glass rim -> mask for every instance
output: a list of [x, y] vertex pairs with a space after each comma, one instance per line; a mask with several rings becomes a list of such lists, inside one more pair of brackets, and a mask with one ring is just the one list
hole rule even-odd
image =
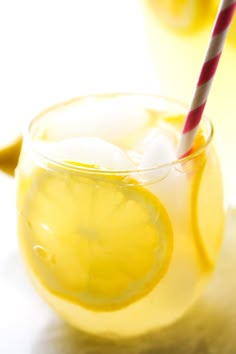
[[[163, 164], [158, 164], [154, 166], [145, 168], [119, 169], [112, 169], [91, 167], [75, 165], [69, 162], [60, 161], [57, 159], [51, 158], [40, 152], [33, 145], [33, 153], [50, 164], [50, 168], [57, 168], [80, 172], [107, 175], [126, 175], [132, 173], [146, 173], [151, 172], [189, 162], [201, 154], [210, 144], [214, 135], [214, 128], [210, 119], [204, 114], [202, 121], [206, 124], [208, 132], [205, 143], [185, 157], [180, 158]], [[43, 110], [31, 120], [26, 131], [26, 138], [33, 142], [32, 130], [35, 124], [47, 114], [54, 111], [59, 108], [68, 106], [82, 99], [97, 98], [108, 98], [122, 96], [134, 96], [151, 97], [164, 100], [168, 103], [176, 104], [185, 109], [188, 110], [188, 105], [180, 100], [167, 96], [154, 93], [128, 92], [110, 92], [106, 93], [97, 93], [81, 95], [65, 101], [53, 105]]]

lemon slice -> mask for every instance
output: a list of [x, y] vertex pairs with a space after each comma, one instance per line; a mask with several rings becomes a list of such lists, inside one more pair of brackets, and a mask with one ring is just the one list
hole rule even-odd
[[[203, 151], [195, 158], [182, 166], [187, 172], [190, 168], [191, 172], [188, 177], [193, 179], [191, 195], [191, 210], [193, 230], [197, 246], [201, 253], [206, 264], [211, 267], [215, 265], [219, 252], [221, 246], [224, 226], [223, 194], [222, 181], [220, 170], [219, 162], [213, 149], [208, 153], [207, 151]], [[178, 115], [168, 115], [164, 117], [163, 122], [175, 127], [179, 131], [181, 130], [184, 122], [185, 116], [183, 113]], [[205, 132], [200, 126], [192, 147], [192, 152], [196, 151], [200, 148], [205, 145], [206, 139]], [[191, 167], [189, 165], [191, 162]]]
[[13, 141], [8, 145], [1, 148], [0, 151], [0, 170], [1, 170], [10, 175], [13, 176], [14, 174], [15, 169], [17, 165], [21, 149], [22, 141], [22, 137], [20, 136]]
[[206, 24], [209, 19], [209, 15], [211, 12], [210, 1], [200, 0], [148, 0], [148, 2], [151, 7], [160, 20], [161, 21], [170, 28], [183, 32], [190, 33], [200, 29]]
[[221, 178], [219, 163], [216, 155], [212, 151], [207, 157], [199, 170], [194, 177], [191, 200], [192, 221], [195, 238], [199, 248], [207, 264], [211, 267], [215, 265], [218, 256], [222, 241], [224, 226], [224, 221], [222, 177]]
[[56, 174], [38, 170], [33, 177], [20, 212], [22, 216], [19, 223], [21, 238], [21, 243], [31, 268], [50, 291], [93, 311], [108, 311], [120, 309], [138, 300], [154, 288], [167, 271], [172, 252], [173, 242], [172, 226], [164, 207], [154, 195], [143, 187], [138, 185], [136, 181], [130, 179], [129, 184], [120, 177], [95, 174], [74, 174], [65, 172]]

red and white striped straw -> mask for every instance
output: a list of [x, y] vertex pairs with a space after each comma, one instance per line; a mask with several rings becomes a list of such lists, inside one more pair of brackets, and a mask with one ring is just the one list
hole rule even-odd
[[188, 155], [191, 151], [192, 147], [198, 128], [206, 103], [216, 70], [218, 65], [225, 41], [228, 30], [233, 17], [234, 11], [236, 7], [236, 0], [222, 0], [217, 14], [212, 33], [203, 64], [191, 104], [190, 109], [186, 117], [178, 149], [178, 157], [182, 158]]

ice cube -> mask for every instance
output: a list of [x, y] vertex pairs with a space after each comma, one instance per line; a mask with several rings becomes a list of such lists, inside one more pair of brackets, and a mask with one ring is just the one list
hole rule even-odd
[[149, 142], [145, 144], [144, 149], [144, 150], [140, 163], [140, 167], [143, 168], [150, 168], [166, 164], [175, 160], [176, 158], [176, 153], [173, 144], [169, 138], [163, 134], [159, 133], [152, 137], [152, 138]]
[[143, 142], [142, 147], [142, 152], [138, 169], [153, 169], [146, 172], [139, 173], [139, 177], [137, 178], [147, 181], [159, 180], [167, 176], [171, 169], [171, 165], [160, 167], [161, 166], [167, 164], [176, 160], [176, 153], [175, 148], [173, 142], [168, 135], [164, 133], [157, 129], [155, 129], [147, 136]]
[[49, 158], [54, 159], [58, 161], [68, 161], [79, 162], [83, 164], [96, 165], [102, 168], [117, 170], [126, 170], [133, 169], [134, 165], [127, 155], [123, 150], [116, 146], [110, 143], [99, 138], [89, 137], [83, 137], [79, 138], [66, 139], [62, 141], [56, 142], [36, 142], [35, 148], [43, 155]]
[[118, 144], [130, 136], [142, 131], [146, 126], [148, 122], [149, 116], [142, 103], [141, 104], [136, 96], [128, 96], [126, 97], [117, 97], [106, 99], [97, 99], [92, 97], [82, 100], [77, 104], [73, 104], [58, 108], [56, 111], [50, 112], [50, 111], [44, 116], [45, 127], [41, 134], [48, 140], [59, 140], [84, 136], [101, 138], [114, 144]]

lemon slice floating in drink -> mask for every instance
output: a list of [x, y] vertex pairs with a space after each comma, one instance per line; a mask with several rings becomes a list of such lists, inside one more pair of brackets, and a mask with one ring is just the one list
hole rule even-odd
[[194, 234], [198, 245], [208, 266], [214, 266], [217, 260], [222, 241], [224, 226], [224, 220], [221, 215], [224, 215], [223, 204], [222, 180], [220, 174], [216, 173], [216, 168], [219, 168], [219, 163], [215, 154], [207, 158], [199, 170], [194, 179], [192, 191], [191, 203], [192, 219]]
[[[191, 163], [191, 172], [188, 178], [193, 180], [191, 187], [191, 197], [190, 206], [193, 229], [193, 233], [199, 251], [206, 265], [211, 267], [214, 266], [217, 260], [222, 241], [224, 225], [224, 220], [221, 215], [224, 215], [223, 206], [223, 192], [222, 183], [223, 185], [221, 174], [215, 172], [220, 168], [216, 153], [206, 157], [207, 151], [201, 151]], [[163, 120], [164, 123], [170, 123], [179, 130], [182, 128], [184, 122], [185, 116], [183, 113], [178, 115], [167, 115]], [[204, 147], [206, 140], [205, 134], [200, 126], [193, 144], [192, 152], [196, 151]], [[188, 171], [188, 161], [181, 166]]]
[[97, 174], [70, 174], [65, 171], [60, 174], [49, 173], [38, 169], [33, 177], [33, 181], [28, 188], [26, 201], [21, 211], [30, 222], [22, 222], [19, 226], [24, 228], [24, 234], [28, 241], [24, 251], [34, 271], [42, 282], [51, 292], [81, 305], [94, 311], [108, 311], [120, 309], [143, 297], [155, 287], [166, 272], [171, 258], [173, 243], [172, 227], [167, 212], [157, 197], [143, 187], [138, 185], [135, 180], [123, 181], [122, 177]]

